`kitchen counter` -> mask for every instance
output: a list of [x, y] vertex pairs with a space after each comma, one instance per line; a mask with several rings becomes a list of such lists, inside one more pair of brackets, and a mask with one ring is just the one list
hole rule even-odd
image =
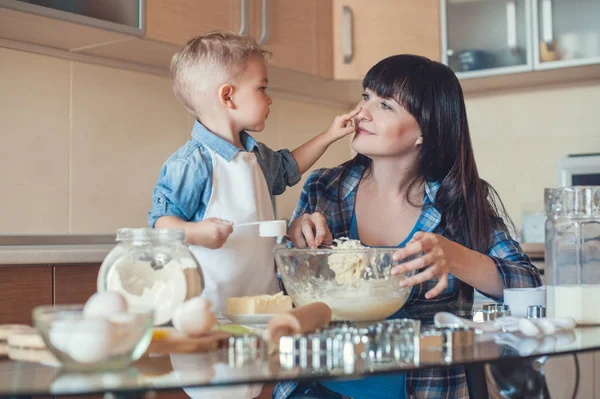
[[84, 264], [101, 263], [116, 244], [114, 235], [29, 235], [25, 236], [11, 235], [0, 236], [0, 267], [8, 265], [67, 264], [71, 263]]

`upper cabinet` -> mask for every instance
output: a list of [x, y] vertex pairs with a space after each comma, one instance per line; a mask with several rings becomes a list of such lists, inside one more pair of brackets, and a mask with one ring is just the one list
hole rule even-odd
[[327, 0], [305, 0], [299, 1], [275, 0], [146, 0], [147, 10], [146, 38], [178, 45], [182, 45], [193, 36], [201, 35], [213, 30], [227, 30], [251, 36], [269, 48], [274, 54], [271, 65], [282, 68], [323, 77], [332, 77], [332, 53], [331, 2]]
[[146, 38], [173, 44], [180, 46], [186, 43], [192, 37], [203, 34], [213, 30], [226, 30], [243, 33], [248, 31], [248, 10], [244, 9], [250, 0], [146, 0]]
[[331, 79], [333, 71], [332, 6], [331, 0], [303, 0], [299, 1], [281, 0], [249, 0], [251, 4], [250, 8], [252, 13], [250, 34], [273, 52], [272, 66]]
[[531, 17], [531, 10], [528, 0], [448, 0], [441, 2], [442, 24], [441, 28], [442, 36], [442, 61], [447, 64], [456, 72], [459, 77], [472, 76], [484, 76], [492, 74], [521, 72], [531, 70], [532, 66]]
[[564, 67], [579, 66], [600, 63], [600, 1], [596, 0], [440, 0], [442, 47], [442, 61], [448, 64], [460, 78], [482, 77]]
[[391, 55], [406, 53], [419, 54], [438, 61], [440, 60], [439, 0], [374, 0], [370, 1], [358, 0], [333, 0], [334, 74], [335, 79], [348, 79], [361, 80], [369, 69], [380, 60]]
[[537, 48], [534, 59], [535, 69], [544, 69], [583, 65], [600, 63], [600, 1], [596, 0], [532, 0], [533, 10], [533, 41]]

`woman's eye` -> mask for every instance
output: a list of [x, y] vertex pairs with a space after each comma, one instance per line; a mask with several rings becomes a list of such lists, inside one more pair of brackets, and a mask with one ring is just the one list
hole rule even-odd
[[382, 108], [388, 110], [392, 110], [392, 107], [387, 104], [388, 103], [382, 102], [381, 105]]
[[266, 91], [267, 89], [267, 87], [263, 86], [264, 87], [260, 87], [261, 92], [262, 91]]

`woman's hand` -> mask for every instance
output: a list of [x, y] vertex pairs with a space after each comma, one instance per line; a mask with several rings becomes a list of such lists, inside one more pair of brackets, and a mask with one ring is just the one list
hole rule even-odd
[[454, 243], [446, 238], [438, 234], [426, 232], [417, 232], [405, 247], [394, 253], [393, 259], [399, 261], [408, 257], [421, 254], [421, 256], [394, 267], [391, 272], [393, 276], [410, 270], [418, 270], [425, 268], [422, 272], [416, 274], [400, 282], [401, 287], [413, 286], [438, 277], [439, 281], [435, 286], [424, 295], [428, 300], [441, 294], [448, 285], [448, 275], [451, 262], [450, 259]]
[[288, 236], [295, 248], [304, 248], [308, 247], [312, 248], [316, 248], [324, 242], [331, 242], [333, 239], [332, 235], [328, 227], [324, 216], [320, 213], [314, 213], [312, 214], [305, 214], [293, 221], [288, 230]]

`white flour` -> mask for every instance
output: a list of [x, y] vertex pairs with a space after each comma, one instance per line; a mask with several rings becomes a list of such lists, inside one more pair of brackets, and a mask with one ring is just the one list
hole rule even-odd
[[187, 292], [186, 276], [180, 264], [176, 260], [172, 260], [161, 269], [155, 271], [148, 262], [122, 263], [110, 269], [107, 278], [107, 289], [118, 292], [124, 296], [129, 306], [148, 306], [154, 308], [154, 325], [164, 324], [170, 321], [176, 308], [185, 300]]
[[556, 286], [548, 285], [546, 288], [547, 300], [547, 317], [573, 317], [578, 324], [600, 324], [600, 313], [597, 306], [600, 302], [600, 285], [585, 285], [562, 285]]

